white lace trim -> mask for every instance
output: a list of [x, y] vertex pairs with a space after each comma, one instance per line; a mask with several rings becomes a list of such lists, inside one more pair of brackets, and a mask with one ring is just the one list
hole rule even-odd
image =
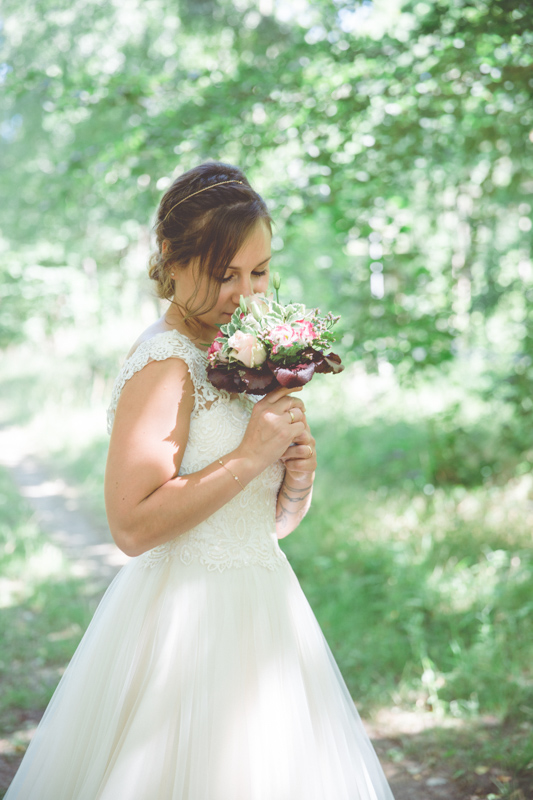
[[213, 534], [224, 534], [218, 526], [211, 529], [209, 540], [203, 541], [199, 537], [200, 531], [196, 529], [180, 536], [176, 539], [155, 548], [138, 557], [144, 568], [153, 568], [177, 558], [186, 566], [196, 560], [210, 571], [222, 572], [228, 569], [241, 568], [252, 565], [258, 565], [273, 570], [287, 562], [286, 554], [280, 549], [274, 534], [267, 534], [255, 541], [244, 543], [240, 541], [229, 543], [223, 535], [217, 540]]

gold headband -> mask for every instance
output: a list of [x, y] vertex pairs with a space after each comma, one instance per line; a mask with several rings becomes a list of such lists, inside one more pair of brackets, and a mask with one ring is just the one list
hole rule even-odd
[[177, 206], [194, 196], [209, 189], [214, 188], [218, 186], [230, 183], [237, 183], [245, 185], [243, 181], [233, 179], [224, 181], [214, 184], [210, 185], [191, 194], [181, 200], [172, 207], [166, 215], [163, 220], [164, 223], [168, 217]]

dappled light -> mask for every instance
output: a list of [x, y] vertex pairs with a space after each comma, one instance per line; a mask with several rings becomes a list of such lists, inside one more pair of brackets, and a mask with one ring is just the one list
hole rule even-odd
[[[358, 706], [373, 724], [385, 758], [405, 774], [445, 780], [450, 800], [470, 796], [523, 799], [533, 785], [532, 595], [533, 463], [533, 28], [530, 5], [522, 0], [333, 0], [209, 0], [55, 3], [6, 0], [0, 13], [1, 60], [0, 179], [0, 466], [0, 596], [7, 647], [0, 659], [0, 679], [7, 688], [0, 709], [0, 722], [7, 730], [0, 753], [16, 758], [85, 629], [103, 586], [125, 560], [107, 531], [102, 492], [107, 445], [105, 415], [115, 376], [134, 340], [163, 310], [147, 274], [155, 207], [177, 175], [211, 158], [240, 166], [265, 199], [273, 217], [272, 269], [281, 273], [281, 299], [341, 314], [335, 347], [347, 369], [331, 382], [319, 375], [303, 391], [320, 466], [312, 509], [299, 531], [282, 541]], [[430, 772], [442, 760], [443, 775]]]

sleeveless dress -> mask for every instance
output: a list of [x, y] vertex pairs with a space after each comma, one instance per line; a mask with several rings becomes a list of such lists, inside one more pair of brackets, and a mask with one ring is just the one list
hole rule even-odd
[[[175, 539], [132, 559], [114, 578], [51, 701], [4, 800], [393, 800], [392, 793], [321, 629], [278, 542], [275, 531], [276, 498], [285, 470], [278, 461], [249, 483], [243, 491], [205, 521]], [[180, 358], [187, 364], [196, 392], [189, 437], [179, 474], [196, 472], [235, 449], [242, 439], [255, 399], [245, 396], [234, 397], [213, 387], [206, 379], [206, 355], [176, 330], [159, 334], [141, 344], [124, 365], [117, 378], [107, 419], [110, 432], [119, 395], [126, 381], [151, 360]]]

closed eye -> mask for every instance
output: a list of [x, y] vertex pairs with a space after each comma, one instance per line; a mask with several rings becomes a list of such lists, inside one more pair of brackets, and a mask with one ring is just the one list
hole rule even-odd
[[[260, 271], [253, 271], [251, 274], [256, 277], [261, 277], [265, 275], [266, 275], [268, 270], [266, 268]], [[222, 284], [223, 283], [227, 283], [231, 281], [236, 277], [237, 277], [237, 273], [233, 273], [233, 274], [227, 277], [221, 279]]]

